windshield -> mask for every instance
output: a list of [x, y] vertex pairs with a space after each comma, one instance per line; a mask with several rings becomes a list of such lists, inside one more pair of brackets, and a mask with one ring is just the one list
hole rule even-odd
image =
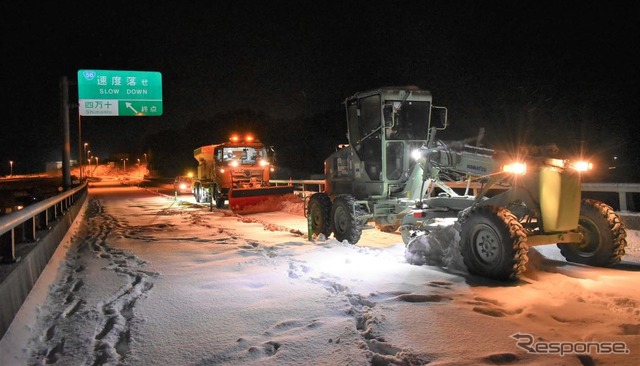
[[238, 146], [234, 147], [226, 147], [221, 150], [217, 151], [216, 159], [219, 161], [229, 162], [234, 160], [239, 162], [241, 164], [252, 165], [262, 159], [266, 159], [266, 148], [259, 148], [249, 147]]
[[401, 104], [397, 112], [395, 124], [391, 130], [388, 139], [393, 140], [426, 140], [428, 135], [429, 118], [430, 106], [430, 102], [422, 101], [408, 101]]

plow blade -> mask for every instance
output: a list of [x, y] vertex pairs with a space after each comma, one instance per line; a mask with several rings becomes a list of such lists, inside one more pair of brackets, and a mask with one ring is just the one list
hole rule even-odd
[[273, 211], [281, 210], [282, 196], [293, 193], [294, 187], [290, 185], [288, 186], [275, 186], [256, 188], [243, 188], [231, 189], [228, 194], [229, 208], [236, 213], [253, 213]]

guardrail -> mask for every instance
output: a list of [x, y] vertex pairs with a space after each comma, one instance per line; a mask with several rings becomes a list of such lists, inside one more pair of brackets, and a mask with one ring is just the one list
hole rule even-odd
[[582, 183], [582, 192], [610, 192], [618, 194], [618, 200], [620, 211], [628, 211], [627, 196], [628, 193], [640, 193], [640, 183]]
[[[640, 183], [582, 183], [582, 192], [604, 192], [617, 193], [618, 197], [619, 211], [628, 211], [628, 205], [627, 194], [632, 193], [640, 193]], [[299, 188], [304, 191], [313, 191], [315, 192], [324, 191], [325, 184], [325, 180], [271, 180], [270, 182], [277, 185], [286, 184], [291, 184]], [[475, 190], [480, 188], [479, 183], [473, 183], [467, 186], [466, 182], [458, 182], [454, 183], [446, 182], [453, 188], [467, 188]]]
[[13, 263], [17, 260], [16, 253], [16, 243], [36, 242], [40, 236], [44, 236], [50, 228], [50, 223], [66, 213], [87, 191], [87, 182], [81, 185], [65, 192], [28, 206], [21, 210], [13, 212], [0, 218], [0, 261], [3, 263]]
[[324, 191], [326, 182], [325, 180], [270, 180], [270, 183], [277, 185], [288, 185], [290, 184], [299, 189], [305, 192], [307, 191], [320, 192]]
[[0, 217], [0, 255], [4, 264], [0, 264], [0, 338], [5, 334], [19, 310], [66, 234], [82, 208], [88, 194], [88, 186], [86, 182], [84, 184], [29, 206], [21, 210]]

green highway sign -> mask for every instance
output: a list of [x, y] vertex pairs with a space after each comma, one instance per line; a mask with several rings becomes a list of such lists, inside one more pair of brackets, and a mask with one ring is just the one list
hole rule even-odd
[[81, 116], [161, 116], [163, 112], [162, 103], [162, 77], [160, 72], [105, 70], [79, 70], [77, 75], [78, 81], [78, 90], [79, 110]]

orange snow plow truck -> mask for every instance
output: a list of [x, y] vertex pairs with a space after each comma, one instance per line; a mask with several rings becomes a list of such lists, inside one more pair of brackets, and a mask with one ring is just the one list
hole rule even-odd
[[243, 137], [235, 135], [227, 142], [203, 146], [194, 150], [194, 158], [198, 161], [197, 176], [194, 180], [193, 191], [196, 202], [214, 204], [218, 208], [223, 208], [228, 199], [230, 209], [235, 212], [251, 212], [272, 211], [274, 207], [262, 203], [269, 200], [276, 200], [281, 196], [293, 193], [293, 185], [281, 186], [271, 185], [269, 181], [270, 173], [274, 169], [270, 160], [272, 150], [250, 135]]

